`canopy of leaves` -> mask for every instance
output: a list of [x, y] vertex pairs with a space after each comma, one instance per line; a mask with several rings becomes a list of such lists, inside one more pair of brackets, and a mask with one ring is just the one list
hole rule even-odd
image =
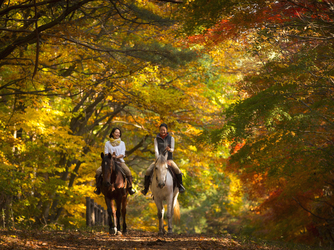
[[[81, 0], [72, 1], [55, 0], [51, 1], [1, 1], [0, 22], [2, 31], [0, 35], [0, 173], [1, 209], [5, 209], [2, 223], [24, 227], [57, 223], [64, 227], [84, 226], [85, 196], [93, 196], [95, 171], [100, 165], [100, 154], [112, 128], [120, 126], [127, 149], [126, 160], [133, 173], [136, 190], [142, 189], [141, 180], [147, 168], [154, 159], [153, 142], [161, 122], [167, 123], [176, 141], [175, 160], [185, 175], [188, 196], [180, 197], [181, 204], [189, 213], [189, 218], [202, 216], [203, 228], [192, 222], [189, 231], [207, 230], [207, 221], [215, 219], [223, 224], [222, 220], [214, 211], [225, 216], [240, 208], [239, 195], [236, 191], [228, 192], [230, 177], [222, 173], [222, 167], [225, 163], [221, 157], [222, 153], [196, 143], [195, 137], [206, 127], [214, 127], [221, 123], [220, 110], [227, 107], [234, 95], [232, 83], [237, 79], [223, 74], [226, 70], [218, 63], [227, 60], [225, 54], [204, 54], [200, 49], [177, 36], [177, 25], [172, 15], [176, 6], [164, 1], [125, 1]], [[155, 207], [151, 199], [146, 199], [138, 194], [129, 198], [129, 221], [133, 221], [132, 227], [155, 230]], [[198, 210], [192, 203], [195, 198], [197, 203], [206, 203]], [[177, 230], [185, 230], [189, 222], [184, 222]], [[217, 198], [217, 191], [224, 193], [223, 197]], [[222, 90], [221, 83], [225, 83], [229, 86]], [[104, 204], [102, 196], [95, 199]], [[205, 210], [211, 211], [206, 218]], [[231, 69], [235, 62], [230, 60]], [[225, 204], [229, 204], [226, 209], [221, 207]]]
[[[219, 42], [229, 38], [234, 38], [246, 45], [254, 66], [250, 69], [246, 59], [244, 66], [249, 70], [238, 84], [240, 99], [225, 111], [226, 123], [218, 130], [212, 131], [208, 140], [218, 145], [227, 140], [231, 143], [231, 156], [227, 169], [239, 175], [249, 197], [258, 203], [250, 224], [255, 233], [277, 239], [281, 237], [291, 240], [328, 243], [333, 241], [332, 229], [333, 187], [333, 78], [333, 29], [334, 15], [332, 1], [263, 1], [251, 2], [247, 1], [248, 7], [244, 6], [245, 2], [236, 2], [231, 15], [231, 6], [227, 5], [219, 10], [214, 10], [214, 21], [203, 33], [193, 36], [193, 41], [212, 46], [212, 40], [217, 47]], [[194, 14], [190, 14], [193, 21], [206, 16], [204, 6]], [[194, 9], [201, 5], [201, 1], [188, 2]], [[201, 27], [199, 24], [195, 27], [189, 22], [192, 32]], [[207, 12], [207, 17], [212, 13]]]

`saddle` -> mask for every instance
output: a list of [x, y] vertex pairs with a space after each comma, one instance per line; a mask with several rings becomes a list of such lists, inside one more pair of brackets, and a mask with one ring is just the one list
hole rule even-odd
[[114, 163], [115, 169], [114, 169], [116, 173], [118, 171], [122, 173], [124, 179], [125, 177], [126, 179], [126, 176], [123, 169], [121, 168], [119, 164], [120, 164], [120, 162], [116, 160], [114, 161], [115, 165]]
[[[115, 165], [114, 163], [113, 172], [115, 173], [120, 172], [122, 175], [125, 182], [126, 176], [123, 169], [119, 166], [119, 163], [121, 162], [114, 161]], [[98, 177], [97, 175], [98, 181], [98, 182], [100, 185], [101, 186], [102, 186], [103, 176], [102, 172]]]

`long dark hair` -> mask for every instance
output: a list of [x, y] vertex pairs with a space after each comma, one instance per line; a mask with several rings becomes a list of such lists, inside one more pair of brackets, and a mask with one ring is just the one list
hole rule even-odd
[[114, 128], [113, 128], [109, 136], [109, 138], [114, 138], [113, 135], [113, 133], [117, 130], [121, 131], [120, 132], [120, 139], [122, 135], [122, 132], [120, 128], [116, 127]]

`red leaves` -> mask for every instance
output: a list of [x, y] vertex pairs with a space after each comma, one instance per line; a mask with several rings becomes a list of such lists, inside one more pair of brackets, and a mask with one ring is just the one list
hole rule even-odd
[[223, 20], [217, 24], [212, 28], [207, 30], [204, 34], [196, 35], [188, 37], [188, 39], [190, 43], [194, 43], [210, 45], [215, 45], [222, 41], [222, 40], [236, 36], [238, 32], [238, 28], [236, 24], [232, 23], [229, 19], [224, 19], [226, 20]]
[[273, 26], [280, 25], [294, 21], [301, 21], [301, 19], [314, 19], [322, 22], [326, 21], [327, 22], [334, 20], [331, 18], [332, 14], [331, 5], [324, 2], [302, 0], [300, 1], [275, 1], [271, 3], [265, 2], [251, 5], [247, 8], [243, 7], [236, 9], [230, 17], [223, 19], [210, 29], [203, 32], [203, 34], [191, 36], [188, 38], [190, 43], [196, 43], [208, 45], [215, 45], [224, 40], [234, 38], [239, 38], [245, 37], [256, 29], [262, 29], [268, 26]]

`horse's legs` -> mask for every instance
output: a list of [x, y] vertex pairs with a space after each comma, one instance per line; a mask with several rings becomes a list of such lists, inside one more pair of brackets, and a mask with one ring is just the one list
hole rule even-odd
[[162, 201], [158, 201], [158, 199], [154, 199], [155, 202], [157, 207], [158, 213], [157, 213], [159, 221], [159, 235], [163, 235], [165, 231], [164, 228], [163, 216], [164, 214], [164, 209]]
[[105, 196], [105, 201], [107, 206], [108, 218], [109, 229], [109, 233], [114, 234], [112, 231], [115, 220], [114, 216], [114, 212], [112, 211], [114, 211], [113, 207], [112, 200], [106, 197]]
[[115, 235], [117, 234], [117, 222], [115, 206], [114, 202], [116, 201], [111, 200], [110, 204], [110, 208], [108, 205], [109, 224], [109, 233]]
[[116, 215], [117, 221], [116, 225], [117, 227], [117, 231], [119, 231], [120, 233], [121, 228], [120, 224], [121, 210], [121, 199], [118, 198], [116, 202]]
[[127, 201], [127, 197], [125, 197], [127, 196], [123, 197], [122, 202], [122, 208], [121, 213], [122, 211], [123, 227], [123, 233], [126, 233], [127, 232], [126, 217], [126, 211]]
[[168, 228], [168, 234], [172, 234], [173, 233], [172, 229], [172, 225], [173, 213], [174, 212], [173, 209], [173, 198], [172, 194], [168, 197], [167, 202], [167, 212]]

